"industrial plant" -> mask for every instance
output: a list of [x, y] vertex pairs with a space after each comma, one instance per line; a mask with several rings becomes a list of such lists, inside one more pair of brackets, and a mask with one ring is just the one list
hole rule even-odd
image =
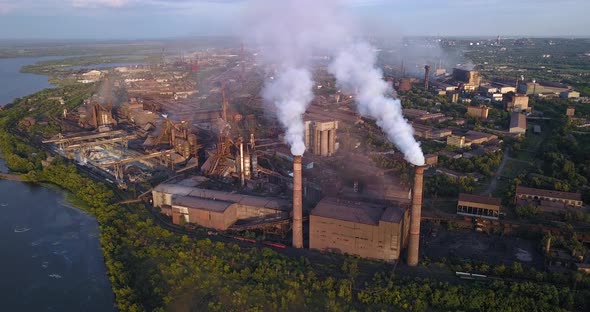
[[[446, 98], [451, 105], [465, 106], [465, 115], [458, 117], [436, 110], [401, 107], [399, 117], [387, 109], [362, 115], [357, 94], [339, 88], [337, 75], [326, 70], [327, 64], [318, 64], [313, 73], [313, 94], [301, 117], [295, 138], [279, 107], [269, 102], [267, 86], [280, 74], [256, 62], [255, 52], [241, 48], [200, 51], [181, 56], [169, 55], [156, 64], [137, 65], [92, 72], [98, 92], [73, 111], [64, 109], [60, 123], [61, 133], [44, 141], [54, 152], [70, 159], [116, 187], [133, 191], [138, 197], [133, 200], [149, 202], [161, 220], [179, 228], [206, 228], [211, 233], [225, 233], [233, 238], [248, 233], [257, 233], [281, 246], [345, 254], [390, 262], [404, 261], [408, 266], [417, 266], [420, 260], [421, 220], [455, 222], [509, 229], [511, 225], [502, 225], [502, 208], [499, 199], [488, 196], [459, 194], [455, 215], [443, 216], [423, 213], [424, 176], [445, 176], [451, 181], [478, 180], [484, 177], [437, 166], [439, 159], [467, 159], [501, 151], [502, 138], [524, 136], [527, 130], [528, 94], [517, 93], [524, 81], [513, 86], [499, 82], [485, 82], [475, 69], [454, 68], [449, 75], [442, 65], [423, 65], [423, 76], [408, 77], [404, 69], [378, 77], [374, 84], [384, 83], [383, 92], [372, 96], [384, 106], [401, 105], [393, 88], [402, 94], [414, 88]], [[508, 129], [481, 132], [465, 126], [467, 118], [488, 121], [495, 101], [513, 116]], [[549, 205], [546, 199], [538, 203], [520, 186], [516, 195], [518, 202], [531, 202], [545, 210], [568, 209], [582, 205], [577, 194], [562, 195], [578, 201]], [[433, 154], [422, 155], [419, 141], [450, 147]], [[487, 104], [470, 105], [469, 100], [484, 96]], [[305, 146], [304, 153], [298, 148], [298, 139]]]

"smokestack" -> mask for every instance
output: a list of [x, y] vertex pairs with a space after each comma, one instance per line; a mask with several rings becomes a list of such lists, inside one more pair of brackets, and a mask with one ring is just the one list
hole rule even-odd
[[419, 258], [419, 250], [420, 228], [421, 215], [423, 186], [423, 177], [425, 166], [416, 166], [415, 169], [414, 186], [412, 194], [412, 203], [410, 223], [410, 232], [408, 252], [407, 263], [410, 266], [417, 266]]
[[302, 156], [294, 156], [293, 175], [293, 234], [293, 247], [298, 248], [303, 248], [303, 240], [302, 217]]
[[425, 90], [428, 90], [429, 88], [429, 81], [430, 71], [430, 67], [431, 66], [427, 65], [423, 68], [425, 68], [425, 73], [424, 84]]
[[245, 185], [245, 181], [244, 164], [244, 158], [243, 143], [241, 139], [240, 140], [240, 171], [241, 185], [242, 187]]

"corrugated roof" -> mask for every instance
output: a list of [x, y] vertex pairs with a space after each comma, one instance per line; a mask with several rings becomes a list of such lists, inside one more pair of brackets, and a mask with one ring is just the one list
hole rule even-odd
[[470, 130], [465, 133], [465, 135], [466, 139], [470, 140], [470, 141], [482, 139], [486, 138], [490, 140], [494, 138], [496, 138], [498, 137], [492, 134], [481, 132]]
[[501, 200], [497, 198], [487, 196], [483, 196], [470, 194], [459, 193], [459, 201], [463, 201], [472, 202], [491, 205], [500, 206], [501, 204]]
[[513, 112], [511, 116], [510, 124], [510, 128], [518, 128], [525, 129], [527, 128], [526, 123], [526, 116], [523, 114], [517, 112]]
[[562, 192], [558, 191], [539, 189], [525, 187], [521, 186], [517, 186], [516, 190], [516, 194], [523, 194], [535, 196], [542, 196], [547, 197], [564, 199], [571, 200], [581, 201], [581, 194], [579, 193]]
[[310, 215], [340, 220], [373, 225], [377, 225], [384, 211], [385, 207], [383, 206], [377, 206], [369, 203], [346, 201], [330, 197], [326, 197], [320, 201], [312, 211]]
[[164, 193], [178, 195], [183, 195], [181, 196], [188, 195], [193, 189], [194, 188], [185, 186], [174, 184], [160, 184], [153, 189], [157, 192]]
[[319, 202], [311, 212], [311, 215], [316, 216], [352, 222], [373, 225], [378, 225], [380, 220], [389, 222], [400, 223], [403, 216], [403, 209], [396, 207], [387, 207], [382, 204], [376, 204], [372, 203], [348, 200], [344, 200], [333, 197], [326, 197]]
[[187, 196], [218, 201], [223, 201], [258, 207], [264, 207], [274, 209], [287, 210], [291, 210], [291, 205], [290, 201], [278, 198], [267, 197], [263, 197], [213, 190], [203, 189], [201, 188], [184, 186], [176, 184], [162, 184], [157, 186], [154, 190], [159, 192], [182, 196]]
[[205, 210], [215, 212], [222, 212], [235, 203], [225, 201], [217, 200], [206, 199], [190, 196], [180, 196], [176, 197], [173, 197], [172, 204], [174, 206], [180, 206], [195, 209]]

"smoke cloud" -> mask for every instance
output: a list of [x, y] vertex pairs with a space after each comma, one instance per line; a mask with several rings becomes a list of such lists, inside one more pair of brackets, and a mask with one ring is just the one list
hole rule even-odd
[[391, 88], [382, 78], [382, 71], [375, 67], [376, 57], [376, 52], [369, 44], [362, 42], [351, 45], [338, 53], [329, 67], [329, 71], [335, 76], [339, 84], [344, 88], [350, 90], [356, 90], [356, 100], [360, 114], [375, 118], [378, 124], [385, 132], [390, 140], [404, 153], [406, 160], [416, 165], [423, 165], [425, 161], [420, 145], [413, 137], [414, 130], [403, 117], [400, 100], [385, 96], [394, 92]]
[[258, 59], [261, 63], [276, 69], [276, 75], [271, 75], [275, 79], [267, 79], [262, 94], [265, 101], [274, 105], [277, 112], [277, 117], [286, 130], [286, 141], [290, 144], [292, 154], [301, 155], [305, 152], [303, 114], [313, 98], [313, 84], [311, 70], [312, 57], [318, 53], [325, 53], [338, 43], [345, 35], [346, 27], [341, 27], [335, 23], [324, 23], [332, 19], [337, 1], [333, 0], [326, 0], [319, 3], [313, 0], [295, 0], [275, 1], [261, 0], [252, 2], [244, 24], [250, 27], [244, 27], [246, 39], [255, 41], [261, 50]]
[[344, 14], [342, 8], [350, 1], [342, 0], [298, 0], [264, 1], [255, 1], [251, 7], [247, 22], [251, 27], [247, 27], [246, 38], [254, 39], [261, 49], [260, 62], [275, 67], [277, 71], [276, 79], [266, 80], [262, 98], [276, 106], [278, 119], [286, 129], [286, 140], [291, 146], [291, 152], [295, 155], [302, 155], [305, 150], [304, 141], [304, 125], [302, 116], [313, 98], [311, 64], [313, 56], [328, 56], [332, 59], [329, 70], [336, 78], [339, 85], [355, 93], [358, 109], [361, 114], [375, 118], [390, 140], [404, 153], [406, 160], [417, 165], [424, 165], [424, 157], [419, 144], [413, 137], [413, 129], [403, 117], [399, 100], [386, 96], [394, 93], [382, 79], [382, 73], [376, 66], [376, 50], [369, 44], [357, 38], [349, 26], [353, 20]]
[[302, 117], [308, 105], [313, 99], [313, 94], [312, 90], [313, 84], [312, 78], [309, 70], [298, 68], [289, 68], [280, 72], [279, 76], [271, 82], [267, 82], [263, 91], [263, 98], [268, 101], [272, 102], [277, 108], [277, 116], [282, 125], [286, 128], [285, 138], [291, 147], [291, 153], [294, 155], [303, 155], [305, 150], [304, 137], [304, 123]]

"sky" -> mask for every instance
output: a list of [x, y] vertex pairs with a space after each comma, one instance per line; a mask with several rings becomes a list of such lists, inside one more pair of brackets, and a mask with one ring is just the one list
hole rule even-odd
[[[120, 39], [141, 39], [198, 36], [235, 35], [240, 30], [243, 12], [252, 4], [252, 0], [0, 0], [0, 39], [86, 39], [97, 40]], [[590, 9], [590, 0], [351, 0], [341, 0], [343, 9], [359, 20], [368, 34], [384, 35], [471, 36], [562, 36], [590, 37], [590, 18], [586, 17]], [[262, 1], [282, 1], [278, 0], [257, 0]]]

